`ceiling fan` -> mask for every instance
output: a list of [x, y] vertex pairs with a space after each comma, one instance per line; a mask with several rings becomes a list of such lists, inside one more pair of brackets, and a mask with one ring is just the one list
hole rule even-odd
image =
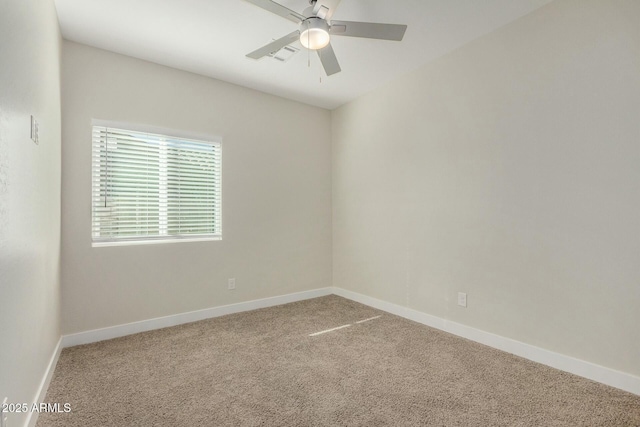
[[275, 14], [299, 24], [299, 29], [252, 52], [246, 55], [248, 58], [258, 59], [276, 52], [288, 45], [299, 40], [303, 47], [317, 51], [321, 62], [325, 71], [328, 76], [338, 73], [341, 69], [330, 42], [331, 36], [344, 36], [399, 41], [403, 39], [407, 25], [330, 20], [340, 0], [308, 0], [311, 5], [300, 14], [270, 0], [245, 0], [255, 5]]

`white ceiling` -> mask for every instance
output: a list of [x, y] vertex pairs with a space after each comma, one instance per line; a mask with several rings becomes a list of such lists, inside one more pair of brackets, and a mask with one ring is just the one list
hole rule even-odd
[[[303, 49], [284, 64], [268, 57], [257, 61], [244, 57], [250, 52], [297, 29], [297, 24], [270, 13], [243, 0], [55, 0], [63, 37], [70, 40], [172, 67], [200, 74], [320, 107], [333, 109], [383, 84], [547, 4], [550, 0], [342, 0], [333, 17], [342, 20], [408, 24], [403, 42], [396, 42], [333, 36], [332, 43], [342, 69], [340, 73], [326, 77], [316, 54], [312, 51], [310, 68], [308, 51]], [[275, 0], [283, 5], [300, 13], [309, 6], [308, 0]]]

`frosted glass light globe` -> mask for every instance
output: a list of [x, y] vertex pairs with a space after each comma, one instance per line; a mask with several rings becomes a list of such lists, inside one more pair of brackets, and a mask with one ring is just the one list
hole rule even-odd
[[309, 18], [301, 23], [300, 30], [300, 41], [303, 47], [313, 50], [318, 50], [327, 46], [330, 42], [329, 27], [325, 20], [317, 18]]

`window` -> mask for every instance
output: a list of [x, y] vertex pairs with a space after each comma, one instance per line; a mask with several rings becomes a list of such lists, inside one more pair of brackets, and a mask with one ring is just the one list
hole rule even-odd
[[93, 126], [92, 139], [92, 238], [94, 246], [132, 242], [145, 243], [170, 240], [221, 239], [221, 147], [219, 142], [207, 142], [101, 126]]

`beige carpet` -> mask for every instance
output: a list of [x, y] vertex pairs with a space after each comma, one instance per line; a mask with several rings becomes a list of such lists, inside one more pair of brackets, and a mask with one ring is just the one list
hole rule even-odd
[[[400, 426], [426, 425], [441, 426], [640, 426], [640, 397], [553, 369], [430, 328], [336, 296], [331, 296], [174, 327], [63, 350], [45, 401], [71, 404], [72, 413], [41, 413], [37, 427], [148, 426]], [[314, 336], [310, 334], [346, 324], [353, 326]], [[354, 322], [377, 316], [382, 316], [359, 324]]]

